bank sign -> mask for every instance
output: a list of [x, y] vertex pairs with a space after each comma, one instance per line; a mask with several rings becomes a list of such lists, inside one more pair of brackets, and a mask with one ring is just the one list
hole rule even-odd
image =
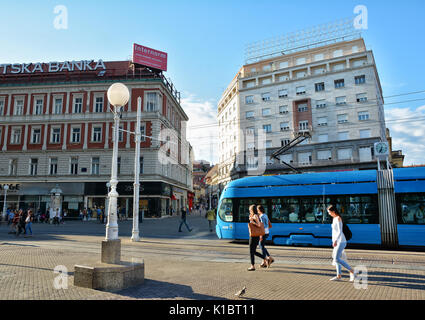
[[167, 71], [167, 53], [153, 49], [140, 45], [134, 43], [133, 48], [133, 63], [138, 64], [157, 69], [164, 71]]
[[97, 62], [93, 60], [83, 60], [79, 61], [52, 62], [46, 63], [35, 63], [13, 64], [0, 64], [0, 74], [23, 74], [46, 73], [64, 72], [83, 71], [87, 71], [106, 70], [106, 66], [102, 60], [98, 60]]

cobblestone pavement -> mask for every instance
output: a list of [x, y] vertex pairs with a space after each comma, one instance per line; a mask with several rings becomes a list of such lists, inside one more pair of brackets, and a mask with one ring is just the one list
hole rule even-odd
[[[336, 274], [331, 262], [331, 248], [317, 248], [269, 246], [269, 250], [276, 260], [272, 267], [251, 272], [245, 271], [249, 265], [249, 249], [247, 243], [238, 243], [217, 239], [214, 233], [209, 233], [207, 219], [197, 216], [188, 216], [188, 222], [194, 230], [178, 232], [179, 218], [147, 219], [140, 225], [142, 240], [136, 243], [130, 241], [132, 221], [120, 222], [120, 236], [122, 243], [122, 260], [129, 261], [143, 259], [145, 263], [145, 284], [117, 292], [105, 292], [73, 286], [74, 265], [94, 263], [100, 260], [101, 242], [104, 238], [105, 227], [97, 222], [70, 221], [60, 226], [33, 224], [34, 236], [29, 238], [19, 237], [7, 233], [7, 225], [0, 226], [0, 299], [15, 300], [45, 300], [119, 300], [138, 299], [159, 300], [163, 299], [192, 300], [230, 299], [247, 300], [253, 299], [268, 300], [388, 300], [425, 300], [425, 252], [388, 251], [357, 249], [347, 249], [348, 261], [354, 266], [364, 265], [367, 269], [367, 283], [361, 280], [357, 285], [364, 288], [356, 288], [353, 283], [348, 282], [348, 273], [344, 272], [344, 281], [338, 282], [328, 281]], [[55, 289], [54, 283], [61, 276], [53, 270], [58, 266], [65, 266], [68, 271], [68, 288]], [[248, 289], [242, 298], [237, 298], [234, 294], [244, 286]]]

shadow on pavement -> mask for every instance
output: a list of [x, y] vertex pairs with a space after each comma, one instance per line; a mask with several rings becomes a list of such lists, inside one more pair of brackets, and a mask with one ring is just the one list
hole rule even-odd
[[223, 298], [214, 296], [195, 293], [190, 286], [161, 281], [145, 279], [144, 284], [140, 286], [126, 289], [121, 291], [113, 292], [116, 294], [127, 297], [132, 298], [157, 299], [173, 299], [177, 298], [182, 299], [209, 300], [223, 300]]

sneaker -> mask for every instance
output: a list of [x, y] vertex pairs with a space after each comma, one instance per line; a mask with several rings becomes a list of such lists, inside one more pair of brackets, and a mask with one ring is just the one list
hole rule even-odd
[[255, 271], [255, 268], [253, 267], [251, 267], [246, 270], [248, 271]]
[[343, 279], [341, 278], [340, 278], [336, 276], [336, 277], [331, 278], [330, 281], [340, 281]]

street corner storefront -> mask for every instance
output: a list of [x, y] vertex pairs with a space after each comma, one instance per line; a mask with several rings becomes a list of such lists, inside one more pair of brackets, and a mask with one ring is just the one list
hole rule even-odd
[[[31, 209], [42, 212], [46, 212], [50, 207], [52, 203], [53, 196], [56, 195], [60, 202], [61, 210], [67, 210], [67, 218], [78, 217], [80, 208], [82, 210], [84, 203], [84, 184], [78, 183], [45, 183], [41, 182], [31, 183], [27, 182], [21, 183], [0, 183], [1, 194], [0, 198], [3, 203], [6, 196], [6, 207], [12, 209], [22, 209], [24, 210]], [[56, 194], [58, 190], [60, 190], [60, 194]]]
[[[160, 217], [170, 214], [171, 206], [171, 185], [161, 182], [140, 182], [139, 207], [139, 216], [143, 218]], [[85, 183], [85, 202], [89, 208], [98, 207], [103, 207], [107, 209], [108, 205], [108, 191], [105, 183]], [[133, 181], [124, 182], [119, 182], [117, 186], [118, 198], [118, 205], [120, 210], [124, 211], [126, 218], [133, 218], [133, 205], [134, 185]]]

